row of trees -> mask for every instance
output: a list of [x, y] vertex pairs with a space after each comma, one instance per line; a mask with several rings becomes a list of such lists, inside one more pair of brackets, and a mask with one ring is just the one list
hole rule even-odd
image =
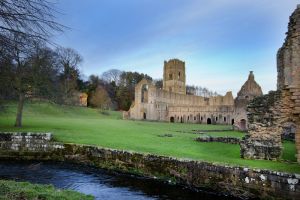
[[15, 126], [19, 127], [22, 126], [22, 112], [25, 99], [31, 97], [38, 97], [52, 99], [57, 102], [65, 103], [74, 89], [76, 89], [76, 83], [79, 76], [78, 66], [82, 60], [81, 56], [74, 50], [62, 47], [58, 47], [54, 50], [48, 46], [57, 46], [50, 40], [54, 35], [63, 31], [66, 27], [56, 22], [56, 16], [57, 12], [54, 5], [51, 1], [41, 0], [6, 0], [0, 2], [0, 98], [14, 98], [18, 99], [18, 105]]
[[199, 86], [191, 85], [187, 85], [186, 88], [187, 94], [206, 97], [208, 98], [209, 97], [218, 96], [219, 94], [215, 91], [209, 90], [208, 88]]
[[85, 87], [84, 91], [88, 93], [88, 106], [94, 107], [98, 107], [103, 109], [108, 108], [116, 110], [128, 110], [130, 107], [134, 99], [135, 88], [136, 84], [144, 78], [149, 79], [147, 80], [152, 80], [152, 78], [146, 74], [135, 72], [126, 72], [114, 69], [104, 72], [101, 76], [91, 75], [86, 83], [85, 81]]
[[[88, 100], [88, 105], [92, 107], [98, 107], [104, 109], [108, 108], [118, 110], [128, 110], [134, 101], [135, 89], [136, 84], [144, 78], [154, 82], [157, 89], [162, 89], [163, 85], [162, 79], [154, 80], [149, 75], [141, 73], [135, 72], [123, 72], [117, 69], [113, 69], [105, 72], [100, 76], [91, 75], [86, 83], [86, 91], [89, 97]], [[186, 85], [187, 94], [208, 97], [220, 95], [204, 87], [196, 86], [192, 86]]]

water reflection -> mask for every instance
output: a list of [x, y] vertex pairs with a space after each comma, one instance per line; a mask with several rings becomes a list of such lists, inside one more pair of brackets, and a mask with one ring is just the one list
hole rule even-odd
[[96, 197], [96, 199], [128, 200], [173, 199], [199, 199], [203, 200], [210, 199], [233, 199], [226, 196], [221, 196], [214, 194], [201, 191], [195, 191], [179, 186], [169, 185], [153, 179], [148, 179], [101, 170], [89, 167], [85, 167], [77, 165], [63, 163], [43, 162], [16, 162], [0, 161], [0, 179], [11, 179], [19, 181], [28, 181], [32, 183], [51, 184], [58, 188], [70, 189], [78, 191], [86, 194], [90, 194]]

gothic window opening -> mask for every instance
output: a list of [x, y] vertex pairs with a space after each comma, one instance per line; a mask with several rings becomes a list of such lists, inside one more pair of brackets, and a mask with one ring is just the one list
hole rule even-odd
[[211, 124], [212, 123], [210, 118], [207, 118], [207, 124]]
[[144, 103], [148, 103], [148, 85], [144, 85], [142, 86], [141, 97], [141, 102]]

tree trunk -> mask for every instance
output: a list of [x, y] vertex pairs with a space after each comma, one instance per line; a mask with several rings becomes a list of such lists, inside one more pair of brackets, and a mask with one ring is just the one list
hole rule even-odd
[[19, 98], [17, 112], [15, 124], [15, 127], [22, 127], [22, 119], [23, 107], [25, 99], [25, 95], [21, 93], [20, 95], [19, 93]]

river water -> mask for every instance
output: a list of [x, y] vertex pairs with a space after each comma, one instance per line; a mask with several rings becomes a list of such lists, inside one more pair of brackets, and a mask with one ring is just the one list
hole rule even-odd
[[20, 181], [27, 181], [32, 183], [51, 184], [57, 188], [70, 189], [84, 193], [93, 195], [96, 199], [103, 200], [107, 199], [112, 200], [128, 200], [177, 199], [199, 199], [203, 200], [212, 199], [217, 200], [234, 199], [231, 197], [223, 196], [209, 192], [191, 190], [182, 186], [172, 185], [156, 180], [122, 174], [94, 168], [77, 165], [63, 163], [43, 162], [16, 162], [0, 161], [0, 179], [6, 179]]

